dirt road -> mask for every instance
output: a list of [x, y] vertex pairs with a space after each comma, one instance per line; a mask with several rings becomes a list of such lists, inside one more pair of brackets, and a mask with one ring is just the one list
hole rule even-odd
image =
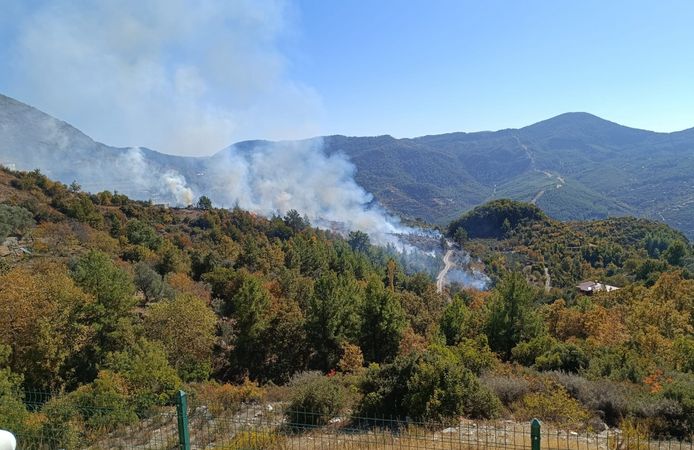
[[453, 262], [451, 261], [453, 254], [453, 249], [452, 242], [447, 241], [448, 247], [445, 254], [443, 259], [444, 267], [437, 276], [436, 284], [438, 293], [442, 293], [447, 273], [453, 266]]

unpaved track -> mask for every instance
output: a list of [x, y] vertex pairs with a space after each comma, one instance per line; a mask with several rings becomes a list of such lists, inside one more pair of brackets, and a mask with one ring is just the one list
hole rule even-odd
[[446, 241], [448, 242], [448, 248], [444, 256], [443, 260], [444, 264], [444, 268], [438, 274], [436, 282], [437, 286], [437, 292], [442, 294], [447, 272], [453, 267], [453, 263], [451, 259], [453, 255], [453, 248], [450, 241]]

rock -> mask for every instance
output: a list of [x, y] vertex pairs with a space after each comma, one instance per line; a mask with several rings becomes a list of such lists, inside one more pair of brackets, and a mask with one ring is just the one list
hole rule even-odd
[[442, 429], [442, 433], [456, 433], [458, 432], [458, 428], [454, 427], [450, 427], [443, 430]]

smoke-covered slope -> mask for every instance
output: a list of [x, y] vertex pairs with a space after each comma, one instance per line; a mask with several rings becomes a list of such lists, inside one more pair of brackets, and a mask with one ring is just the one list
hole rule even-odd
[[[625, 127], [585, 113], [568, 113], [519, 129], [472, 133], [454, 133], [400, 140], [390, 136], [364, 137], [331, 136], [307, 141], [275, 143], [260, 141], [240, 142], [207, 159], [170, 156], [145, 149], [121, 149], [98, 144], [71, 126], [19, 102], [0, 95], [0, 162], [22, 169], [37, 168], [66, 183], [76, 179], [88, 190], [115, 189], [135, 197], [183, 203], [198, 195], [209, 194], [216, 204], [230, 206], [239, 201], [249, 209], [269, 212], [290, 206], [299, 209], [308, 208], [319, 217], [338, 213], [353, 216], [349, 207], [338, 212], [332, 207], [341, 201], [367, 208], [374, 204], [367, 191], [389, 210], [406, 217], [442, 223], [485, 201], [503, 197], [532, 202], [557, 219], [586, 219], [629, 214], [665, 221], [694, 238], [694, 129], [673, 133], [658, 133]], [[357, 171], [342, 156], [346, 155]]]

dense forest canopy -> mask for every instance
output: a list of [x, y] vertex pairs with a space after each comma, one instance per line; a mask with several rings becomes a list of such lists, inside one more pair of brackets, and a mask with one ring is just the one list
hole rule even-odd
[[[483, 259], [496, 284], [489, 292], [455, 288], [453, 297], [438, 293], [430, 275], [406, 272], [397, 255], [371, 245], [363, 233], [354, 232], [346, 237], [313, 227], [297, 210], [267, 219], [239, 209], [219, 209], [203, 198], [196, 208], [174, 209], [131, 200], [117, 192], [84, 193], [76, 183], [68, 187], [36, 172], [17, 172], [0, 170], [0, 232], [15, 239], [8, 254], [0, 258], [0, 314], [5, 320], [0, 332], [0, 428], [35, 430], [57, 425], [49, 419], [60, 410], [66, 427], [114, 426], [131, 423], [170, 403], [172, 394], [182, 386], [201, 395], [239, 389], [238, 401], [250, 401], [268, 384], [298, 386], [287, 399], [295, 406], [337, 412], [348, 407], [366, 414], [403, 416], [441, 421], [460, 416], [529, 418], [538, 415], [557, 423], [585, 425], [598, 420], [611, 425], [639, 422], [652, 434], [686, 437], [694, 432], [694, 288], [691, 245], [681, 234], [659, 224], [629, 218], [566, 224], [550, 220], [532, 206], [498, 200], [451, 224], [450, 235]], [[623, 289], [577, 297], [574, 282], [599, 276]], [[21, 405], [30, 389], [56, 393], [38, 415]], [[89, 418], [74, 405], [98, 405], [109, 408], [109, 415]], [[548, 268], [553, 286], [546, 290], [539, 268]]]

